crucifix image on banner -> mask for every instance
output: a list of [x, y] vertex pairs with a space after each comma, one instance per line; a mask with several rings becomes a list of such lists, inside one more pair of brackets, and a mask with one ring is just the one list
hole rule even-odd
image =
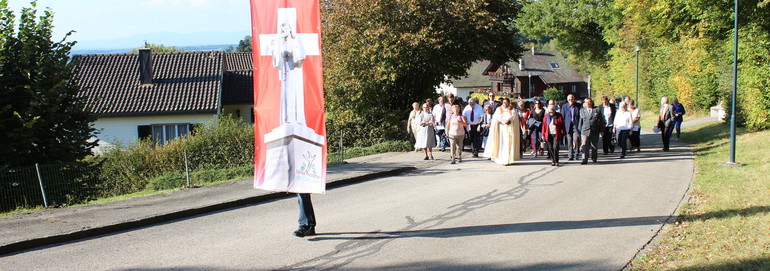
[[[255, 188], [268, 190], [301, 193], [323, 193], [325, 189], [325, 129], [319, 132], [308, 126], [307, 116], [314, 113], [306, 111], [306, 93], [314, 94], [317, 100], [318, 93], [305, 89], [307, 85], [319, 85], [306, 82], [306, 76], [315, 72], [320, 73], [320, 66], [310, 66], [311, 71], [304, 71], [306, 61], [313, 56], [320, 57], [319, 33], [299, 33], [298, 28], [298, 15], [297, 8], [280, 7], [275, 9], [260, 9], [260, 12], [274, 12], [275, 16], [265, 16], [275, 18], [273, 30], [267, 33], [257, 33], [258, 47], [255, 46], [255, 57], [268, 57], [270, 61], [254, 62], [268, 65], [254, 65], [261, 75], [255, 74], [255, 83], [260, 80], [265, 82], [255, 85], [255, 96], [260, 97], [274, 97], [279, 99], [272, 101], [266, 101], [255, 98], [255, 115], [260, 123], [276, 123], [277, 127], [261, 130], [255, 126], [255, 138], [262, 142], [255, 142], [257, 146], [255, 166], [260, 166], [263, 161], [262, 176], [260, 180], [260, 168], [255, 168]], [[319, 111], [321, 122], [324, 118], [322, 104], [322, 86], [316, 86], [320, 91], [321, 107]], [[274, 115], [269, 113], [276, 103], [279, 107], [278, 114]], [[258, 95], [257, 92], [270, 92], [269, 95]], [[315, 76], [315, 80], [320, 82], [320, 76]], [[315, 115], [313, 123], [319, 123]]]

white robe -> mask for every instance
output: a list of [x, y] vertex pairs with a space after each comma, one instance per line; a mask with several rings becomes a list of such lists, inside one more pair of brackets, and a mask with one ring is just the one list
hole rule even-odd
[[513, 109], [504, 109], [499, 106], [492, 118], [493, 125], [490, 128], [489, 138], [483, 156], [490, 158], [496, 163], [504, 165], [509, 165], [520, 159], [520, 122], [517, 110]]
[[290, 35], [285, 39], [277, 35], [271, 46], [270, 51], [272, 58], [272, 65], [279, 70], [279, 78], [281, 81], [281, 92], [280, 107], [281, 125], [288, 123], [305, 124], [304, 101], [304, 87], [302, 67], [302, 63], [306, 57], [299, 40]]

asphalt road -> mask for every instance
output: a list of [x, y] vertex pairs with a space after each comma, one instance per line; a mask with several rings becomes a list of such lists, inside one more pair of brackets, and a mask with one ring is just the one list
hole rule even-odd
[[677, 208], [688, 188], [693, 174], [692, 155], [683, 145], [673, 145], [673, 152], [664, 153], [656, 150], [657, 135], [644, 135], [647, 149], [621, 160], [616, 155], [599, 157], [599, 163], [582, 166], [572, 160], [557, 168], [542, 158], [533, 159], [527, 155], [518, 165], [504, 167], [485, 160], [468, 158], [461, 164], [449, 165], [447, 153], [437, 153], [437, 159], [446, 159], [447, 163], [431, 168], [336, 188], [313, 197], [318, 223], [316, 237], [298, 238], [290, 234], [296, 227], [298, 209], [296, 198], [276, 200], [128, 231], [0, 257], [0, 270], [227, 270], [326, 269], [369, 270], [393, 269], [402, 270], [465, 270], [470, 269], [503, 270], [515, 269], [620, 270], [645, 246]]

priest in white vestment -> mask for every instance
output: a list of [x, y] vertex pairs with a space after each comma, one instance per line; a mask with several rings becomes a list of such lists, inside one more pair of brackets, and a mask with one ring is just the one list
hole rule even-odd
[[490, 128], [489, 137], [484, 153], [484, 157], [488, 157], [496, 163], [503, 165], [510, 165], [521, 158], [520, 147], [521, 128], [520, 127], [521, 123], [517, 109], [511, 104], [509, 99], [504, 99], [502, 105], [498, 107], [493, 116], [492, 125]]

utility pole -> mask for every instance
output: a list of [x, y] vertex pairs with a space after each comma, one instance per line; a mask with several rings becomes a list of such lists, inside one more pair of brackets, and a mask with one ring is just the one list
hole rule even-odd
[[637, 105], [639, 105], [639, 58], [640, 47], [639, 46], [639, 41], [637, 41], [635, 42], [636, 62], [636, 95], [635, 100]]
[[736, 110], [737, 82], [738, 84], [737, 78], [738, 42], [738, 0], [735, 0], [734, 13], [734, 40], [733, 77], [732, 100], [731, 108], [730, 129], [730, 141], [729, 162], [722, 164], [728, 166], [741, 166], [741, 164], [735, 162], [736, 134]]

